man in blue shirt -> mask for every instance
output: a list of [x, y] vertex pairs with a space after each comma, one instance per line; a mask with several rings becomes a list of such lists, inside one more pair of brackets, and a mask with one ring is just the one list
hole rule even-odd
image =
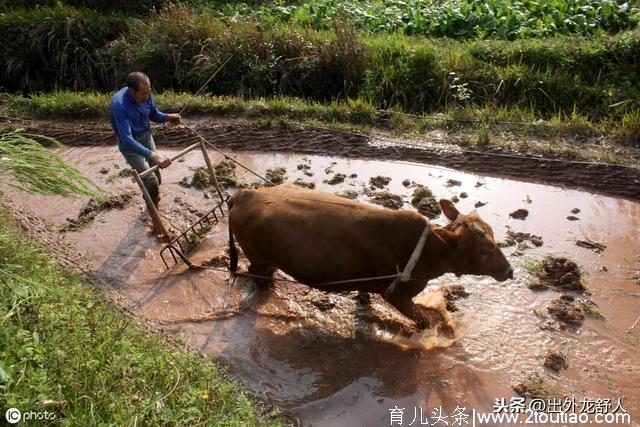
[[[159, 111], [156, 106], [151, 95], [151, 84], [147, 75], [141, 72], [131, 72], [126, 79], [127, 86], [117, 92], [112, 98], [110, 109], [110, 116], [111, 124], [118, 141], [118, 147], [129, 165], [140, 173], [152, 166], [157, 164], [161, 168], [167, 168], [171, 163], [171, 159], [156, 152], [155, 143], [151, 134], [150, 125], [150, 120], [159, 123], [169, 122], [177, 124], [181, 122], [180, 114], [166, 114]], [[160, 176], [159, 171], [156, 175], [150, 174], [143, 178], [144, 185], [157, 208], [160, 200], [159, 192]]]

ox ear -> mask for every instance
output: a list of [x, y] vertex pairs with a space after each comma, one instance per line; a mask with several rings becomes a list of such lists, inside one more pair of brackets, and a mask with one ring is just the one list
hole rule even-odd
[[454, 203], [449, 200], [445, 199], [440, 199], [439, 203], [442, 211], [447, 218], [451, 221], [455, 221], [460, 214], [456, 207]]

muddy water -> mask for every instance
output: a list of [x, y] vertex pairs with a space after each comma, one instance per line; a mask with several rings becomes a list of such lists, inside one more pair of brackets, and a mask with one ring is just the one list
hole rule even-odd
[[[471, 296], [457, 302], [458, 311], [453, 313], [460, 338], [452, 347], [430, 351], [408, 350], [381, 340], [376, 332], [385, 325], [404, 322], [400, 315], [375, 296], [369, 306], [354, 295], [326, 295], [301, 285], [279, 282], [272, 291], [258, 291], [250, 279], [238, 279], [233, 286], [226, 281], [227, 273], [212, 270], [186, 271], [181, 265], [165, 273], [141, 200], [128, 208], [101, 213], [92, 225], [79, 231], [66, 233], [64, 238], [92, 259], [95, 270], [112, 280], [114, 291], [122, 294], [140, 315], [161, 323], [164, 328], [225, 364], [254, 391], [308, 425], [349, 426], [390, 425], [390, 408], [404, 408], [404, 426], [441, 406], [443, 415], [453, 416], [456, 406], [490, 412], [495, 399], [515, 397], [512, 387], [532, 373], [539, 373], [558, 396], [580, 399], [621, 399], [635, 426], [640, 422], [640, 325], [630, 329], [640, 314], [640, 286], [627, 279], [638, 265], [640, 249], [640, 203], [554, 187], [461, 173], [448, 169], [408, 163], [340, 159], [317, 156], [241, 153], [236, 158], [261, 173], [273, 167], [286, 167], [289, 182], [298, 179], [314, 183], [319, 191], [362, 191], [372, 176], [382, 175], [392, 178], [387, 190], [404, 198], [408, 210], [412, 189], [401, 184], [404, 179], [429, 186], [437, 197], [449, 198], [466, 191], [468, 197], [459, 199], [458, 208], [465, 214], [479, 202], [485, 203], [477, 212], [493, 227], [497, 240], [503, 239], [508, 228], [541, 236], [545, 244], [517, 252], [515, 246], [504, 249], [516, 271], [516, 280], [499, 283], [487, 277], [446, 275], [432, 282], [426, 290], [449, 283], [463, 284]], [[539, 317], [558, 294], [551, 290], [534, 292], [525, 287], [530, 278], [524, 266], [547, 255], [565, 255], [576, 261], [586, 274], [586, 286], [605, 319], [588, 317], [582, 326], [572, 331]], [[179, 228], [213, 205], [215, 197], [205, 198], [202, 191], [182, 187], [177, 183], [203, 163], [201, 153], [195, 151], [163, 172], [162, 214], [169, 224]], [[117, 149], [106, 147], [73, 148], [62, 152], [67, 160], [112, 191], [136, 190], [129, 178], [106, 180], [125, 166]], [[58, 226], [77, 214], [87, 199], [67, 200], [12, 194], [37, 214]], [[223, 221], [208, 235], [193, 255], [195, 261], [223, 267], [227, 225]], [[553, 349], [567, 354], [568, 368], [556, 375], [542, 367], [545, 354]], [[575, 245], [574, 240], [587, 237], [608, 246], [601, 255]], [[530, 211], [526, 220], [511, 219], [508, 215], [520, 207]], [[347, 175], [344, 182], [334, 186], [325, 182], [337, 173]], [[258, 179], [239, 172], [240, 179], [251, 184]], [[309, 165], [309, 177], [297, 165]]]

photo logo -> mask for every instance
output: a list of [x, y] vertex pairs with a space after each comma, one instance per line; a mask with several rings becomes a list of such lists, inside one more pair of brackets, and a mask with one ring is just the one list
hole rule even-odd
[[5, 416], [6, 420], [11, 424], [15, 424], [19, 422], [21, 419], [21, 411], [16, 408], [11, 408], [6, 411]]

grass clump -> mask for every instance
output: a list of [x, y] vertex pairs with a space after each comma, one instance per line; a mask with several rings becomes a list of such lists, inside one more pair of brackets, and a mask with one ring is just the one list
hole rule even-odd
[[101, 293], [61, 270], [50, 255], [39, 249], [14, 228], [5, 212], [0, 212], [0, 317], [3, 321], [0, 338], [0, 407], [17, 407], [21, 411], [47, 411], [56, 413], [56, 421], [78, 425], [108, 424], [113, 425], [281, 425], [280, 421], [260, 412], [238, 383], [212, 362], [193, 352], [170, 347], [161, 335], [151, 335], [136, 325], [136, 321], [115, 309]]
[[513, 387], [514, 391], [520, 395], [526, 397], [543, 399], [547, 400], [559, 396], [559, 393], [549, 384], [545, 380], [539, 373], [533, 373], [528, 375], [522, 382], [514, 386]]
[[549, 256], [540, 262], [529, 264], [526, 269], [539, 280], [528, 285], [530, 289], [550, 288], [562, 291], [577, 291], [581, 292], [586, 290], [583, 282], [581, 270], [575, 262], [565, 257], [559, 257]]
[[430, 189], [424, 186], [419, 186], [414, 191], [412, 195], [411, 204], [417, 209], [419, 213], [431, 219], [433, 219], [440, 215], [441, 211], [439, 204]]
[[129, 205], [134, 199], [137, 193], [133, 192], [126, 192], [128, 193], [116, 194], [110, 194], [101, 196], [97, 198], [91, 198], [75, 219], [67, 219], [68, 223], [65, 230], [72, 231], [76, 231], [92, 223], [100, 212], [113, 209], [123, 209]]
[[287, 174], [286, 168], [282, 167], [276, 167], [278, 168], [267, 169], [265, 176], [267, 180], [276, 185], [283, 183], [287, 178], [286, 172]]
[[191, 186], [195, 187], [198, 189], [204, 189], [210, 186], [211, 182], [211, 177], [208, 168], [204, 167], [199, 167], [195, 169], [195, 170], [191, 180]]
[[356, 200], [357, 199], [359, 195], [358, 191], [350, 190], [346, 190], [341, 192], [335, 193], [338, 196], [349, 199], [354, 200]]
[[60, 195], [64, 196], [77, 195], [97, 195], [99, 190], [92, 181], [64, 162], [62, 158], [43, 146], [40, 141], [59, 147], [63, 146], [55, 139], [40, 135], [29, 134], [19, 129], [18, 130], [0, 131], [0, 177], [11, 177], [18, 182], [8, 184], [13, 187], [23, 191], [48, 195]]
[[388, 209], [394, 210], [398, 210], [402, 208], [404, 203], [401, 196], [391, 193], [387, 191], [380, 191], [372, 193], [369, 199], [370, 202], [375, 204], [380, 205]]
[[[240, 186], [236, 173], [236, 165], [233, 161], [224, 160], [219, 162], [214, 165], [214, 171], [216, 175], [218, 182], [223, 188], [236, 187]], [[207, 178], [208, 176], [208, 170], [207, 172]]]
[[324, 180], [323, 182], [328, 184], [331, 185], [336, 185], [344, 182], [346, 178], [346, 175], [341, 173], [336, 173], [332, 178], [328, 180]]
[[315, 189], [315, 183], [310, 181], [304, 181], [303, 179], [299, 178], [294, 181], [295, 186], [296, 185], [305, 188], [311, 189]]
[[600, 311], [597, 307], [594, 302], [583, 298], [578, 298], [577, 301], [583, 313], [588, 316], [601, 319], [605, 319], [605, 317]]
[[635, 147], [640, 147], [640, 109], [628, 112], [624, 115], [621, 120], [621, 124], [618, 132], [622, 140], [628, 144]]

